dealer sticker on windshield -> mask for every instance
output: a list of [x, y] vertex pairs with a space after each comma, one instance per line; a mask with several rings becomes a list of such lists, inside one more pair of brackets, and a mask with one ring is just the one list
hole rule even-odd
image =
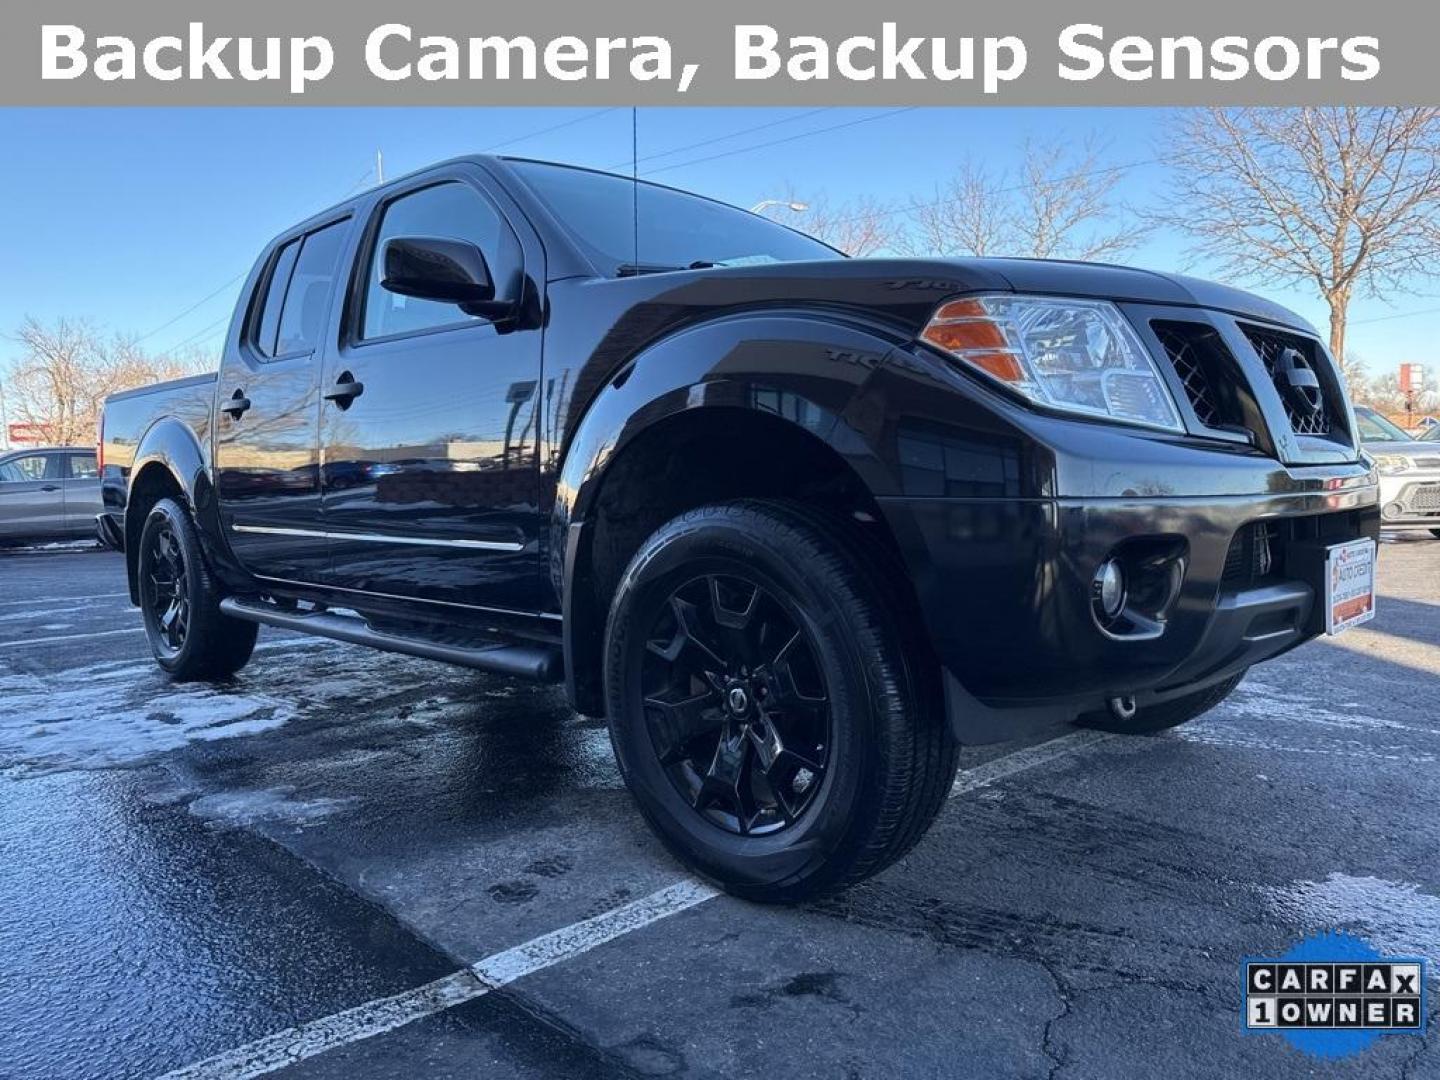
[[1376, 545], [1373, 540], [1363, 539], [1327, 548], [1325, 583], [1326, 630], [1331, 636], [1370, 620], [1375, 616], [1375, 580]]

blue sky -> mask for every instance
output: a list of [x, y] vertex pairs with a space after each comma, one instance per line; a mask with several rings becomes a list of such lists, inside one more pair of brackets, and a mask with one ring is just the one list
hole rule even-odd
[[[8, 335], [25, 316], [88, 318], [101, 327], [141, 336], [150, 350], [217, 343], [243, 275], [265, 240], [286, 226], [373, 182], [377, 149], [391, 177], [460, 153], [489, 150], [623, 169], [630, 157], [631, 117], [629, 109], [278, 109], [1, 109], [0, 229], [7, 257], [0, 261], [0, 334]], [[803, 199], [824, 192], [832, 203], [864, 194], [893, 202], [927, 194], [967, 157], [981, 158], [999, 171], [1013, 166], [1024, 138], [1081, 140], [1093, 134], [1107, 142], [1106, 165], [1153, 159], [1163, 154], [1164, 109], [680, 109], [639, 110], [641, 174], [744, 206], [794, 190]], [[1428, 361], [1440, 316], [1440, 282], [1421, 282], [1420, 295], [1352, 304], [1350, 341], [1373, 371], [1390, 370], [1404, 360]], [[1184, 239], [1154, 234], [1127, 262], [1159, 269], [1184, 269]], [[1164, 166], [1150, 163], [1128, 172], [1120, 194], [1132, 206], [1152, 200], [1164, 181]], [[1313, 294], [1262, 289], [1324, 328], [1327, 310]], [[13, 354], [13, 343], [0, 337], [0, 363]]]

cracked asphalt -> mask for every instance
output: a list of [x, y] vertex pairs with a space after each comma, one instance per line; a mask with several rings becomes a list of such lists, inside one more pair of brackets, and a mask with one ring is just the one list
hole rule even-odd
[[[696, 902], [455, 1005], [293, 1062], [278, 1075], [300, 1077], [474, 1076], [1095, 1077], [1440, 1077], [1433, 1015], [1429, 1038], [1386, 1036], [1359, 1057], [1333, 1063], [1306, 1057], [1278, 1037], [1240, 1033], [1240, 958], [1279, 953], [1314, 931], [1348, 928], [1387, 953], [1440, 957], [1440, 541], [1408, 537], [1381, 545], [1381, 614], [1371, 625], [1257, 668], [1228, 702], [1202, 720], [1157, 738], [1083, 738], [1059, 729], [1020, 744], [966, 750], [958, 790], [928, 836], [904, 862], [852, 891], [802, 908], [768, 909], [721, 897]], [[427, 984], [475, 962], [624, 906], [685, 879], [645, 829], [617, 777], [602, 724], [569, 713], [558, 691], [267, 631], [253, 662], [223, 687], [169, 685], [149, 662], [117, 554], [71, 549], [0, 554], [0, 1077], [151, 1077]]]

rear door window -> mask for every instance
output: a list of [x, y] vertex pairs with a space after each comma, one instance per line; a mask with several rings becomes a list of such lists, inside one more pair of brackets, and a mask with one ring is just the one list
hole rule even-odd
[[280, 249], [272, 267], [253, 345], [266, 359], [310, 353], [318, 347], [328, 314], [335, 279], [349, 224], [348, 220], [330, 225], [289, 242]]
[[92, 454], [80, 454], [78, 455], [68, 455], [68, 479], [99, 479], [96, 456]]
[[276, 355], [281, 356], [313, 351], [319, 344], [329, 310], [331, 296], [348, 222], [339, 222], [306, 236], [295, 264], [279, 323]]
[[255, 347], [265, 357], [274, 357], [280, 318], [286, 293], [300, 248], [301, 240], [297, 239], [289, 242], [280, 249], [272, 267], [261, 314]]

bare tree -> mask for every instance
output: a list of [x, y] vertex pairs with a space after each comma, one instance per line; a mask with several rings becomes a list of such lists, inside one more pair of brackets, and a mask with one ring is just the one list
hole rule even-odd
[[1329, 107], [1294, 109], [1209, 109], [1183, 112], [1166, 143], [1173, 177], [1170, 197], [1154, 219], [1192, 235], [1195, 255], [1216, 259], [1224, 272], [1259, 283], [1312, 285], [1330, 308], [1330, 352], [1344, 364], [1347, 310], [1352, 297], [1408, 290], [1419, 276], [1433, 274], [1440, 231], [1440, 108]]
[[[866, 257], [891, 247], [896, 235], [895, 208], [867, 196], [832, 204], [826, 193], [820, 192], [808, 197], [799, 194], [788, 184], [781, 206], [767, 207], [765, 215], [783, 224], [790, 226], [838, 249], [853, 257]], [[790, 210], [788, 204], [803, 204], [807, 208], [802, 211]]]
[[1010, 253], [1003, 249], [1013, 234], [1015, 209], [1009, 198], [1010, 192], [974, 162], [966, 161], [944, 185], [937, 186], [933, 200], [911, 202], [913, 233], [903, 242], [907, 251], [918, 254], [985, 256]]
[[131, 340], [118, 336], [106, 338], [88, 322], [62, 319], [47, 325], [28, 317], [12, 337], [20, 352], [12, 358], [6, 380], [7, 410], [10, 421], [31, 426], [47, 442], [69, 445], [83, 444], [93, 439], [96, 419], [105, 396], [151, 382], [213, 369], [213, 358], [196, 352], [178, 356], [153, 356], [142, 353]]
[[993, 172], [972, 159], [963, 162], [951, 178], [936, 189], [933, 199], [911, 202], [912, 229], [900, 245], [907, 253], [958, 256], [1015, 255], [1043, 258], [1104, 259], [1134, 248], [1145, 232], [1143, 224], [1120, 204], [1115, 191], [1130, 166], [1103, 166], [1104, 147], [1092, 137], [1075, 150], [1070, 144], [1026, 142], [1017, 175]]

